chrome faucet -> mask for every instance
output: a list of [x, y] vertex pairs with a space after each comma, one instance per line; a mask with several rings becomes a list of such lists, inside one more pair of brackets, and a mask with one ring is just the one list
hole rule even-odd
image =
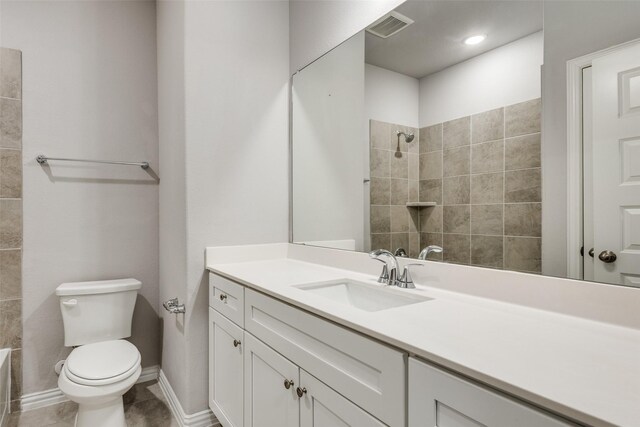
[[439, 246], [435, 245], [428, 245], [430, 246], [425, 247], [420, 253], [418, 257], [419, 260], [426, 260], [429, 254], [432, 253], [439, 253], [443, 252], [443, 248]]
[[394, 286], [398, 285], [397, 275], [398, 267], [398, 263], [396, 257], [392, 253], [387, 250], [383, 249], [378, 249], [369, 253], [369, 256], [373, 259], [377, 260], [385, 264], [382, 272], [378, 280], [379, 283], [385, 283], [390, 286]]

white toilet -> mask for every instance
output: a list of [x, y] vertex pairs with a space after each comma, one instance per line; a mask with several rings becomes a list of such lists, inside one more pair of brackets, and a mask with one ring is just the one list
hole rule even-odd
[[71, 400], [79, 404], [76, 427], [126, 427], [122, 396], [135, 384], [141, 373], [141, 357], [137, 348], [128, 341], [123, 340], [131, 335], [132, 318], [138, 290], [142, 283], [134, 279], [120, 279], [103, 281], [66, 283], [57, 287], [56, 294], [59, 298], [64, 325], [65, 345], [75, 347], [64, 363], [58, 382], [59, 389]]

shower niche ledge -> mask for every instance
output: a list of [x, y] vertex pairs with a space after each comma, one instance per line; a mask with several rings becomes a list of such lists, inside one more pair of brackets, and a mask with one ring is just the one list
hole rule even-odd
[[405, 207], [416, 208], [426, 208], [438, 206], [436, 202], [407, 202]]

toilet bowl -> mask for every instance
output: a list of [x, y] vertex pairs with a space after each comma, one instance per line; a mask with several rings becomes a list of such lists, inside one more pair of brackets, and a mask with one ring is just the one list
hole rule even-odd
[[137, 348], [129, 342], [122, 339], [131, 336], [131, 323], [137, 291], [141, 286], [140, 282], [134, 279], [93, 282], [69, 283], [61, 285], [56, 289], [62, 311], [65, 331], [65, 345], [75, 347], [65, 361], [58, 380], [59, 389], [71, 400], [79, 404], [75, 426], [80, 427], [126, 427], [122, 396], [135, 384], [141, 374], [141, 356]]

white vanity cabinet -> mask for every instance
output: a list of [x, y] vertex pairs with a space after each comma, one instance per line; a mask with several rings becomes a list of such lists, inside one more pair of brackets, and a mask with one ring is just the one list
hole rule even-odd
[[483, 426], [496, 427], [562, 427], [575, 426], [503, 395], [460, 378], [414, 358], [409, 358], [409, 427], [479, 427]]

